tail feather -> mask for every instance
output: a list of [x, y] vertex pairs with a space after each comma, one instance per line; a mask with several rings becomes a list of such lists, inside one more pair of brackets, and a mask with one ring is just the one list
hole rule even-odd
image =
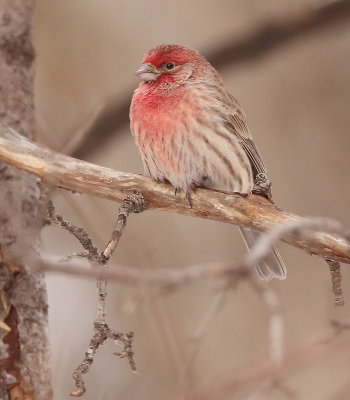
[[[278, 251], [273, 247], [271, 253], [261, 262], [256, 265], [256, 269], [258, 274], [261, 278], [265, 280], [269, 280], [275, 278], [282, 280], [286, 278], [286, 268], [282, 259]], [[244, 239], [244, 240], [249, 252], [255, 244], [261, 234], [261, 233], [245, 228], [240, 228], [240, 230]]]

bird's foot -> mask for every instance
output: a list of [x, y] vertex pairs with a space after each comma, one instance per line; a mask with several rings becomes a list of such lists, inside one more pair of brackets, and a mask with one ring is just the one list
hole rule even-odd
[[191, 191], [189, 190], [187, 190], [185, 194], [185, 199], [189, 202], [190, 208], [193, 208], [192, 200], [191, 195]]
[[[191, 188], [185, 191], [185, 200], [187, 200], [189, 204], [190, 208], [193, 208], [192, 200], [191, 195], [192, 190], [193, 192], [193, 188]], [[182, 191], [181, 190], [181, 189], [175, 187], [174, 190], [174, 195], [176, 196], [178, 192]]]
[[254, 194], [262, 196], [269, 200], [273, 199], [272, 198], [271, 187], [271, 181], [270, 181], [265, 173], [260, 173], [256, 175], [255, 179], [255, 183], [252, 192], [252, 194]]

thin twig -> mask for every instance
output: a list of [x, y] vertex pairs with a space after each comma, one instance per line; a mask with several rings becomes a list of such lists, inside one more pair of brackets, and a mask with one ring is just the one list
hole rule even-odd
[[[273, 370], [277, 370], [283, 359], [283, 321], [280, 304], [276, 295], [266, 283], [260, 281], [254, 273], [254, 265], [268, 256], [270, 250], [282, 236], [289, 233], [300, 234], [302, 230], [315, 229], [321, 229], [325, 231], [343, 232], [347, 236], [346, 230], [336, 221], [324, 218], [309, 218], [279, 226], [262, 236], [250, 253], [239, 263], [215, 263], [203, 265], [196, 265], [182, 269], [153, 271], [145, 274], [133, 268], [120, 268], [114, 271], [102, 271], [98, 277], [115, 279], [123, 283], [134, 284], [143, 284], [155, 288], [177, 288], [205, 277], [225, 276], [231, 279], [235, 278], [244, 278], [249, 281], [265, 303], [269, 313], [269, 356]], [[276, 371], [267, 376], [267, 380], [262, 382], [261, 393], [267, 393], [276, 382]], [[125, 228], [118, 217], [116, 227]], [[212, 318], [211, 312], [205, 323]], [[74, 267], [69, 267], [71, 274]], [[80, 384], [81, 376], [76, 384]], [[100, 314], [104, 319], [103, 310]], [[84, 373], [84, 369], [79, 372]]]
[[72, 254], [65, 257], [65, 259], [69, 260], [74, 256], [85, 257], [92, 261], [99, 262], [99, 255], [97, 249], [93, 244], [91, 239], [88, 234], [84, 229], [73, 224], [66, 220], [60, 215], [56, 213], [53, 203], [49, 196], [49, 191], [47, 187], [43, 183], [41, 179], [38, 179], [37, 183], [41, 191], [41, 194], [39, 200], [39, 204], [42, 204], [41, 208], [46, 208], [46, 212], [47, 214], [46, 219], [48, 223], [51, 223], [59, 226], [66, 230], [77, 238], [81, 245], [85, 249], [86, 253], [81, 252]]
[[[136, 365], [133, 357], [132, 342], [134, 334], [131, 332], [124, 334], [111, 329], [106, 322], [106, 310], [107, 282], [106, 277], [102, 274], [106, 266], [108, 261], [116, 247], [126, 225], [127, 218], [131, 212], [142, 212], [145, 207], [145, 203], [143, 197], [138, 193], [127, 196], [120, 207], [117, 221], [113, 230], [112, 237], [104, 252], [100, 255], [97, 250], [88, 234], [84, 229], [73, 224], [66, 220], [60, 215], [56, 213], [54, 206], [49, 197], [49, 192], [40, 181], [38, 182], [41, 192], [40, 203], [47, 206], [47, 220], [51, 223], [58, 225], [66, 230], [77, 238], [85, 250], [85, 253], [76, 253], [78, 256], [87, 258], [91, 264], [97, 267], [97, 296], [96, 315], [94, 323], [93, 334], [85, 358], [72, 374], [75, 381], [76, 389], [70, 393], [71, 396], [76, 397], [82, 396], [86, 390], [83, 375], [88, 372], [94, 360], [95, 353], [98, 349], [107, 339], [111, 339], [123, 345], [123, 351], [113, 353], [122, 358], [128, 358], [131, 370], [136, 371]], [[73, 254], [67, 257], [72, 258]]]
[[340, 263], [336, 261], [326, 259], [327, 264], [328, 264], [331, 276], [332, 285], [332, 289], [334, 296], [334, 305], [337, 306], [342, 306], [344, 305], [344, 301], [341, 284], [341, 280], [342, 280]]
[[248, 257], [248, 263], [258, 263], [255, 261], [266, 257], [271, 250], [271, 247], [284, 237], [291, 233], [298, 237], [306, 236], [314, 231], [323, 230], [330, 233], [338, 233], [342, 231], [344, 236], [347, 241], [350, 241], [350, 230], [345, 228], [339, 221], [330, 218], [318, 217], [306, 217], [302, 220], [287, 221], [287, 223], [281, 224], [275, 227], [266, 235], [262, 235], [260, 240], [257, 243], [254, 249], [254, 254]]
[[[120, 266], [111, 270], [104, 270], [99, 273], [108, 280], [112, 280], [122, 284], [138, 286], [141, 285], [158, 290], [161, 289], [174, 290], [202, 279], [215, 277], [218, 278], [228, 276], [244, 277], [247, 272], [246, 265], [254, 266], [269, 254], [270, 248], [287, 232], [310, 228], [316, 228], [325, 231], [336, 231], [345, 235], [347, 231], [339, 222], [325, 218], [317, 218], [308, 217], [298, 223], [285, 224], [272, 230], [260, 237], [251, 253], [247, 255], [243, 262], [214, 262], [203, 264], [197, 264], [182, 268], [162, 268], [144, 272], [134, 267], [124, 266]], [[73, 262], [65, 265], [54, 261], [47, 257], [40, 258], [33, 255], [31, 261], [29, 259], [29, 265], [32, 269], [50, 272], [57, 272], [91, 278], [96, 278], [100, 274], [93, 270], [87, 270]]]
[[126, 197], [120, 207], [117, 220], [115, 226], [113, 230], [111, 239], [108, 244], [102, 255], [105, 261], [105, 262], [109, 260], [116, 247], [118, 244], [125, 227], [130, 212], [139, 213], [143, 211], [146, 207], [145, 201], [142, 196], [138, 193], [134, 193]]
[[124, 334], [111, 330], [106, 323], [99, 323], [95, 321], [94, 326], [94, 333], [83, 361], [76, 369], [73, 374], [74, 381], [77, 389], [69, 393], [72, 397], [80, 397], [87, 391], [82, 376], [88, 372], [94, 360], [94, 357], [97, 350], [107, 339], [111, 339], [119, 343], [123, 343], [123, 351], [114, 353], [116, 355], [122, 358], [128, 358], [132, 370], [136, 372], [136, 367], [133, 356], [132, 348], [133, 332], [131, 332]]
[[[89, 253], [88, 257], [90, 261], [98, 266], [100, 272], [97, 278], [97, 296], [96, 317], [95, 317], [93, 334], [86, 356], [82, 362], [73, 373], [73, 377], [75, 381], [76, 389], [70, 393], [71, 396], [78, 397], [84, 394], [86, 390], [83, 375], [88, 372], [93, 362], [96, 351], [107, 339], [111, 339], [123, 345], [123, 351], [113, 353], [121, 358], [128, 358], [131, 369], [136, 372], [136, 365], [133, 356], [132, 346], [133, 332], [125, 334], [112, 330], [108, 325], [106, 321], [106, 311], [107, 281], [105, 277], [100, 274], [105, 269], [108, 261], [116, 247], [126, 225], [127, 219], [130, 213], [134, 212], [138, 213], [143, 211], [145, 204], [143, 197], [139, 193], [135, 193], [126, 197], [120, 207], [116, 223], [112, 233], [112, 238], [101, 256], [97, 254], [91, 240], [87, 241], [89, 244], [85, 246], [86, 243], [87, 233], [82, 236], [79, 233], [78, 238], [83, 246]], [[76, 237], [76, 229], [69, 229]], [[54, 215], [54, 210], [50, 210], [48, 215]], [[63, 219], [55, 217], [59, 222]], [[65, 222], [64, 227], [69, 226]], [[80, 240], [83, 236], [84, 241]]]

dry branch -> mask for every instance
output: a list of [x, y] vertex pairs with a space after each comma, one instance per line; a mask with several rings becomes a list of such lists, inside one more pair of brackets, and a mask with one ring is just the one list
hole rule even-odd
[[342, 291], [341, 282], [342, 278], [341, 273], [341, 267], [339, 262], [331, 260], [326, 260], [327, 264], [328, 264], [331, 276], [332, 288], [332, 289], [334, 296], [334, 300], [335, 306], [343, 306], [344, 304], [343, 292]]
[[[61, 187], [115, 201], [122, 202], [125, 197], [138, 190], [142, 194], [147, 204], [147, 209], [155, 209], [225, 222], [250, 228], [259, 231], [267, 231], [281, 224], [303, 221], [302, 217], [282, 210], [266, 200], [254, 195], [249, 196], [202, 189], [197, 189], [192, 197], [193, 207], [189, 207], [188, 203], [181, 194], [175, 195], [171, 185], [157, 183], [146, 177], [134, 174], [121, 172], [65, 156], [34, 143], [9, 128], [0, 127], [0, 159], [10, 164], [40, 177], [45, 181]], [[341, 262], [350, 263], [350, 244], [346, 236], [335, 233], [327, 233], [321, 230], [303, 229], [286, 233], [282, 240], [287, 243], [305, 250], [310, 253]]]
[[109, 280], [136, 287], [143, 286], [150, 289], [163, 290], [176, 289], [192, 283], [201, 279], [220, 278], [246, 278], [247, 272], [247, 266], [253, 269], [254, 265], [264, 259], [269, 253], [272, 246], [276, 245], [277, 241], [281, 239], [281, 235], [301, 229], [306, 229], [312, 227], [326, 231], [334, 231], [336, 227], [340, 232], [337, 221], [331, 220], [324, 218], [307, 218], [296, 224], [292, 223], [277, 227], [262, 236], [251, 251], [243, 260], [236, 262], [215, 262], [191, 265], [180, 269], [176, 268], [163, 268], [151, 270], [146, 272], [134, 267], [122, 266], [108, 270], [98, 271], [87, 269], [73, 261], [66, 263], [54, 261], [50, 258], [44, 256], [40, 258], [34, 254], [29, 263], [30, 268], [35, 270], [61, 273], [70, 275], [81, 276], [88, 278], [95, 278], [100, 276]]
[[[170, 270], [156, 270], [146, 274], [136, 269], [122, 267], [112, 271], [98, 272], [99, 282], [106, 282], [106, 277], [114, 279], [122, 283], [133, 284], [138, 287], [140, 283], [157, 289], [171, 286], [172, 288], [187, 284], [204, 277], [213, 277], [221, 276], [227, 279], [225, 284], [226, 288], [241, 278], [247, 280], [253, 287], [264, 302], [268, 310], [269, 318], [269, 352], [270, 364], [265, 362], [261, 365], [270, 373], [266, 375], [264, 369], [259, 372], [260, 381], [255, 394], [260, 395], [267, 394], [276, 387], [282, 387], [278, 376], [279, 368], [285, 363], [284, 350], [284, 326], [280, 303], [277, 297], [271, 288], [258, 278], [254, 271], [254, 264], [261, 261], [268, 256], [270, 250], [282, 236], [292, 231], [298, 231], [310, 228], [329, 230], [340, 230], [339, 224], [335, 221], [323, 218], [310, 218], [300, 221], [278, 226], [261, 237], [249, 254], [240, 262], [233, 264], [223, 263], [193, 266], [182, 269]], [[96, 319], [94, 335], [90, 343], [89, 349], [83, 362], [73, 374], [76, 380], [77, 390], [70, 394], [74, 396], [81, 396], [85, 390], [82, 374], [87, 372], [93, 360], [94, 355], [98, 347], [109, 337], [108, 332], [98, 330], [99, 326]], [[197, 341], [184, 368], [181, 383], [185, 382], [185, 377], [198, 349], [199, 341], [203, 336], [207, 325], [218, 311], [223, 295], [219, 293], [217, 302], [206, 316], [197, 333]], [[60, 270], [64, 272], [89, 275], [71, 265], [52, 269], [52, 264], [41, 261], [35, 263], [37, 267], [49, 270]], [[127, 210], [121, 209], [121, 215], [126, 211], [126, 216], [132, 210], [139, 212], [138, 206], [144, 202], [132, 200], [134, 196], [130, 196], [130, 200], [135, 209], [128, 207], [129, 202], [123, 203]], [[343, 329], [348, 329], [348, 325], [339, 323], [333, 323], [334, 331], [332, 337], [339, 334]], [[124, 229], [125, 223], [119, 224], [119, 215], [115, 229]], [[102, 327], [108, 327], [105, 323], [105, 313], [103, 308], [102, 317]], [[338, 269], [339, 263], [335, 263], [334, 268]], [[243, 376], [243, 386], [247, 377]], [[340, 276], [338, 284], [340, 289]], [[103, 290], [100, 294], [107, 293]], [[117, 355], [123, 356], [124, 352]], [[228, 390], [232, 390], [230, 384]], [[117, 234], [112, 237], [119, 237]]]
[[[85, 256], [93, 266], [98, 267], [97, 276], [97, 310], [94, 325], [93, 335], [83, 361], [72, 374], [77, 388], [69, 394], [75, 397], [81, 397], [86, 391], [83, 375], [88, 372], [93, 362], [96, 351], [108, 339], [114, 339], [124, 344], [124, 351], [115, 354], [123, 358], [128, 357], [132, 370], [136, 371], [132, 348], [133, 333], [124, 334], [111, 330], [106, 321], [107, 278], [103, 275], [107, 263], [114, 251], [125, 228], [128, 216], [131, 212], [138, 213], [144, 211], [145, 205], [143, 197], [138, 193], [132, 194], [126, 197], [119, 209], [118, 217], [113, 230], [111, 239], [106, 248], [100, 255], [85, 230], [72, 224], [56, 213], [52, 202], [48, 197], [48, 192], [40, 182], [41, 192], [41, 204], [47, 204], [47, 215], [48, 221], [62, 227], [76, 237], [86, 251]], [[250, 283], [267, 307], [269, 315], [269, 350], [270, 358], [276, 363], [282, 360], [284, 347], [283, 320], [279, 301], [272, 289], [255, 274], [254, 263], [259, 262], [267, 257], [272, 247], [281, 235], [285, 234], [289, 230], [278, 227], [266, 234], [271, 239], [259, 242], [236, 268], [226, 271], [225, 291], [221, 293], [225, 297], [226, 291], [242, 277]], [[196, 354], [200, 341], [205, 332], [205, 328], [218, 311], [222, 300], [220, 292], [217, 302], [205, 317], [196, 335], [197, 341], [184, 369], [184, 378]], [[264, 382], [264, 388], [270, 388], [273, 382], [268, 381]], [[295, 231], [299, 227], [294, 224], [288, 228]], [[186, 283], [186, 279], [180, 278], [181, 283]], [[326, 222], [326, 228], [330, 224]], [[198, 274], [196, 278], [202, 278]], [[180, 272], [180, 276], [184, 274]]]
[[66, 220], [60, 215], [56, 213], [54, 206], [49, 196], [49, 191], [39, 180], [38, 184], [41, 190], [40, 203], [43, 207], [46, 203], [47, 209], [47, 221], [61, 227], [76, 237], [84, 249], [84, 253], [78, 253], [79, 257], [84, 257], [88, 259], [93, 267], [97, 270], [96, 281], [97, 279], [97, 291], [96, 314], [94, 322], [93, 334], [87, 351], [83, 360], [75, 370], [73, 376], [75, 381], [76, 389], [69, 394], [74, 397], [80, 397], [85, 393], [86, 389], [83, 377], [89, 370], [94, 360], [95, 354], [99, 347], [105, 343], [107, 339], [111, 339], [123, 346], [123, 351], [113, 353], [121, 358], [128, 358], [131, 370], [136, 371], [136, 365], [133, 357], [132, 344], [134, 334], [131, 332], [125, 334], [114, 330], [110, 328], [106, 321], [106, 311], [107, 281], [103, 274], [109, 259], [115, 249], [124, 230], [129, 214], [133, 212], [138, 213], [143, 211], [144, 207], [144, 200], [140, 194], [134, 194], [127, 196], [120, 207], [116, 223], [112, 233], [112, 237], [103, 253], [99, 254], [89, 235], [84, 229], [73, 224]]
[[[118, 281], [125, 284], [131, 284], [137, 287], [142, 284], [155, 288], [159, 286], [170, 285], [178, 287], [202, 278], [209, 277], [243, 278], [256, 285], [257, 292], [264, 300], [269, 312], [269, 326], [270, 354], [269, 361], [265, 360], [257, 363], [250, 364], [233, 372], [226, 381], [217, 384], [209, 385], [205, 388], [200, 388], [191, 393], [192, 399], [226, 398], [228, 394], [247, 389], [252, 390], [257, 387], [261, 390], [271, 391], [283, 376], [294, 370], [311, 365], [336, 353], [343, 352], [348, 346], [349, 338], [346, 338], [345, 347], [343, 342], [334, 346], [333, 341], [342, 331], [349, 329], [349, 324], [332, 321], [334, 330], [332, 334], [314, 342], [306, 344], [286, 355], [282, 354], [283, 334], [283, 327], [281, 311], [278, 300], [264, 282], [259, 280], [252, 271], [252, 266], [255, 262], [260, 261], [268, 254], [268, 250], [274, 245], [279, 238], [289, 230], [305, 229], [309, 227], [328, 229], [332, 231], [337, 228], [337, 223], [323, 218], [315, 218], [313, 219], [306, 219], [298, 224], [294, 223], [284, 226], [279, 226], [262, 237], [250, 254], [241, 262], [235, 264], [221, 263], [193, 266], [182, 269], [167, 270], [161, 269], [145, 273], [134, 268], [121, 267], [104, 273], [104, 277]], [[84, 275], [84, 271], [75, 267], [71, 264], [67, 265], [52, 264], [44, 262], [41, 266], [36, 264], [40, 268], [44, 268], [48, 271], [54, 270], [72, 274], [76, 273]], [[96, 272], [88, 270], [84, 276], [96, 276]]]

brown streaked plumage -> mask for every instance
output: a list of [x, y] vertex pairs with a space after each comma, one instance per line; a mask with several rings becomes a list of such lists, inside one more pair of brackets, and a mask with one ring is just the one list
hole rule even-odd
[[[133, 96], [130, 112], [131, 129], [141, 156], [146, 171], [156, 180], [170, 182], [176, 190], [184, 191], [188, 197], [197, 185], [242, 193], [251, 193], [256, 175], [260, 173], [266, 173], [266, 169], [247, 126], [245, 115], [236, 99], [228, 93], [219, 74], [209, 62], [197, 52], [191, 49], [176, 45], [160, 45], [149, 51], [143, 59], [141, 66], [137, 73], [142, 81]], [[286, 274], [281, 258], [274, 249], [274, 256], [256, 268], [263, 279], [277, 278], [284, 279]], [[243, 235], [248, 246], [252, 246], [258, 234], [251, 231], [243, 230]]]

